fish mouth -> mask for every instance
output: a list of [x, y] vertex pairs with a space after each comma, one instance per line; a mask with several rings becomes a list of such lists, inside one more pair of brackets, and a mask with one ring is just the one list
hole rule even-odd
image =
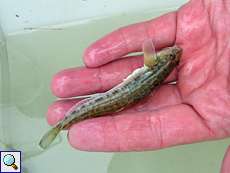
[[182, 48], [176, 45], [174, 46], [173, 47], [173, 51], [176, 56], [176, 59], [180, 59], [180, 58], [182, 54], [182, 50], [183, 52]]

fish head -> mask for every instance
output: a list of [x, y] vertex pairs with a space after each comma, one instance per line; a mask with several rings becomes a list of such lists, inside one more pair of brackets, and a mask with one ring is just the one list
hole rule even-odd
[[168, 61], [172, 62], [176, 64], [180, 64], [179, 63], [182, 53], [182, 48], [178, 47], [180, 46], [175, 45], [175, 46], [165, 48], [158, 52], [157, 53], [157, 57], [159, 62], [168, 62]]
[[150, 68], [152, 68], [158, 64], [161, 63], [166, 63], [170, 61], [171, 62], [177, 64], [179, 63], [182, 52], [182, 49], [178, 46], [176, 45], [171, 47], [167, 47], [157, 52], [155, 50], [155, 46], [152, 40], [150, 39], [148, 39], [144, 41], [142, 47], [144, 55], [144, 65]]

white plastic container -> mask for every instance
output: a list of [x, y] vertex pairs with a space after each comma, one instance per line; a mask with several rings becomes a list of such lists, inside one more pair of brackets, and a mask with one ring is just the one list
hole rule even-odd
[[105, 172], [111, 173], [124, 172], [128, 173], [143, 172], [173, 173], [218, 172], [224, 151], [230, 140], [227, 140], [176, 147], [159, 151], [134, 153], [93, 153], [78, 151], [71, 148], [67, 141], [66, 134], [62, 133], [61, 137], [55, 141], [55, 145], [47, 151], [43, 152], [38, 148], [37, 143], [40, 138], [49, 127], [46, 122], [45, 115], [48, 105], [56, 99], [51, 93], [49, 86], [52, 75], [65, 68], [82, 65], [81, 59], [83, 50], [92, 42], [109, 32], [119, 27], [147, 19], [150, 19], [164, 13], [175, 9], [187, 1], [184, 0], [170, 1], [150, 1], [146, 0], [138, 1], [129, 0], [125, 1], [116, 1], [100, 0], [96, 1], [82, 0], [59, 1], [55, 0], [38, 1], [34, 0], [23, 0], [19, 2], [11, 0], [2, 0], [0, 3], [0, 9], [1, 23], [4, 33], [1, 28], [0, 41], [0, 81], [0, 87], [1, 91], [0, 96], [0, 133], [1, 149], [15, 149], [23, 151], [23, 168], [24, 172], [42, 173], [54, 172], [58, 173], [65, 172], [106, 173]]

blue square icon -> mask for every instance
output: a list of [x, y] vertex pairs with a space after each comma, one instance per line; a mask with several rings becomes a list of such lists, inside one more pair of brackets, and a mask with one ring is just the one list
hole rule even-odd
[[1, 158], [0, 167], [0, 173], [21, 173], [21, 152], [19, 151], [0, 151], [0, 160]]

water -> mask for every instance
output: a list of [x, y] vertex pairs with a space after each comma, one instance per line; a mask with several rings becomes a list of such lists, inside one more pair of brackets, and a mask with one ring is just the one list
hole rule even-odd
[[[0, 53], [1, 71], [0, 76], [2, 81], [0, 86], [1, 92], [0, 91], [1, 96], [0, 105], [0, 126], [1, 130], [0, 137], [0, 148], [6, 150], [19, 150], [23, 151], [23, 156], [25, 159], [38, 154], [42, 152], [37, 146], [35, 137], [36, 131], [35, 129], [35, 134], [31, 133], [30, 135], [24, 132], [28, 132], [28, 129], [33, 129], [35, 122], [28, 120], [26, 116], [20, 112], [14, 104], [12, 100], [11, 89], [12, 83], [11, 79], [12, 73], [10, 70], [10, 65], [8, 56], [8, 52], [6, 39], [0, 27]], [[25, 134], [27, 135], [21, 135]]]
[[225, 149], [230, 141], [228, 140], [191, 145], [177, 147], [159, 151], [135, 153], [93, 153], [77, 151], [71, 148], [68, 144], [66, 137], [66, 132], [62, 133], [62, 140], [55, 141], [57, 145], [46, 152], [42, 153], [37, 147], [37, 142], [44, 133], [49, 128], [45, 121], [45, 115], [48, 105], [52, 103], [55, 99], [49, 88], [52, 76], [58, 71], [63, 69], [82, 65], [82, 52], [89, 44], [102, 36], [118, 27], [146, 19], [150, 19], [172, 9], [165, 9], [161, 11], [144, 11], [146, 12], [128, 14], [124, 13], [116, 16], [104, 17], [80, 21], [58, 26], [50, 26], [38, 28], [28, 28], [22, 32], [11, 34], [6, 37], [7, 45], [4, 40], [0, 43], [1, 53], [1, 82], [1, 103], [1, 128], [0, 132], [3, 145], [0, 147], [14, 148], [22, 150], [26, 159], [23, 163], [26, 171], [35, 173], [40, 172], [62, 172], [66, 171], [93, 172], [107, 172], [111, 173], [120, 172], [132, 173], [139, 172], [157, 172], [161, 173], [174, 172], [180, 173], [207, 172], [211, 173], [218, 172], [219, 168]]
[[1, 90], [0, 95], [0, 121], [2, 129], [0, 132], [1, 140], [1, 148], [5, 148], [8, 146], [6, 145], [10, 143], [10, 138], [11, 137], [7, 136], [7, 125], [10, 121], [10, 117], [8, 116], [3, 116], [8, 114], [8, 109], [6, 108], [10, 107], [10, 101], [11, 103], [10, 94], [10, 83], [9, 66], [7, 53], [6, 40], [1, 28], [0, 29], [0, 63], [1, 71], [0, 76], [1, 81], [5, 81], [3, 82], [1, 82], [0, 87]]

